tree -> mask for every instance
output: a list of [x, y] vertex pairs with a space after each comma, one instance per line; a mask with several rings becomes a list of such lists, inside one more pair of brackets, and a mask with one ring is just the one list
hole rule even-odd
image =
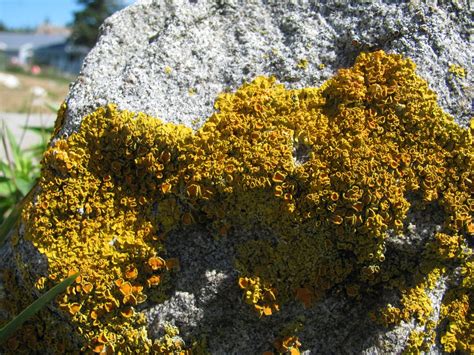
[[93, 47], [97, 40], [99, 27], [107, 17], [124, 7], [123, 1], [119, 0], [76, 0], [79, 4], [83, 5], [83, 9], [74, 13], [74, 20], [72, 26], [71, 42], [75, 44], [85, 46], [90, 48]]

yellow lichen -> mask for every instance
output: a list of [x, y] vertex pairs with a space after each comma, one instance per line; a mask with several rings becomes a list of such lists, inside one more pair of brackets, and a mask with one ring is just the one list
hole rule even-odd
[[432, 329], [428, 337], [425, 331], [417, 331], [415, 330], [410, 333], [407, 344], [402, 354], [416, 354], [427, 353], [430, 351], [431, 347], [434, 342], [434, 333]]
[[450, 64], [448, 71], [449, 72], [455, 75], [456, 77], [463, 78], [466, 76], [466, 69], [459, 65], [454, 64]]
[[301, 344], [297, 336], [285, 336], [274, 341], [274, 347], [276, 350], [278, 354], [298, 355], [300, 354], [300, 350]]
[[190, 354], [190, 352], [186, 351], [184, 347], [185, 344], [179, 335], [179, 331], [178, 328], [170, 324], [166, 324], [164, 328], [165, 334], [160, 338], [154, 341], [152, 348], [152, 352], [160, 354], [170, 354], [183, 355]]
[[[269, 316], [290, 300], [297, 299], [309, 307], [331, 289], [340, 287], [351, 297], [358, 297], [390, 280], [389, 287], [398, 287], [401, 294], [400, 305], [387, 307], [383, 323], [389, 326], [415, 317], [421, 326], [428, 324], [433, 309], [426, 291], [433, 288], [445, 268], [440, 263], [462, 266], [464, 280], [472, 280], [472, 269], [462, 247], [472, 231], [474, 165], [471, 132], [457, 125], [436, 103], [436, 96], [416, 74], [413, 62], [398, 55], [379, 52], [361, 54], [352, 68], [341, 70], [320, 88], [287, 89], [273, 78], [259, 77], [232, 93], [223, 93], [215, 100], [216, 111], [197, 132], [180, 125], [167, 124], [144, 114], [117, 110], [112, 104], [84, 118], [78, 132], [65, 139], [58, 139], [44, 155], [42, 174], [36, 197], [30, 201], [24, 213], [26, 236], [48, 260], [48, 281], [62, 279], [73, 267], [83, 276], [59, 301], [60, 308], [68, 314], [84, 341], [84, 349], [99, 351], [145, 352], [158, 345], [148, 337], [143, 316], [135, 306], [148, 301], [159, 302], [165, 298], [168, 281], [178, 266], [177, 260], [167, 260], [163, 239], [170, 231], [197, 223], [204, 225], [216, 236], [238, 237], [237, 229], [254, 233], [271, 230], [271, 236], [243, 242], [238, 246], [236, 263], [245, 300], [261, 315]], [[424, 205], [437, 201], [446, 216], [445, 225], [417, 272], [411, 286], [386, 262], [385, 247], [388, 230], [402, 231], [410, 204], [406, 197], [410, 193], [419, 195]], [[462, 318], [455, 334], [465, 340], [468, 327]], [[298, 349], [298, 339], [293, 339], [284, 350]], [[183, 344], [170, 343], [165, 346], [180, 348]], [[453, 349], [452, 341], [445, 340], [447, 349]], [[466, 340], [458, 348], [470, 348]]]
[[308, 60], [305, 58], [298, 60], [297, 68], [298, 67], [300, 69], [306, 70], [308, 68], [309, 64]]
[[239, 286], [243, 289], [244, 293], [244, 298], [245, 302], [253, 306], [260, 316], [264, 315], [268, 316], [279, 310], [279, 306], [276, 302], [276, 290], [271, 287], [266, 285], [262, 285], [259, 278], [250, 278], [246, 277], [239, 279]]
[[447, 320], [446, 331], [441, 338], [441, 344], [443, 344], [445, 351], [450, 352], [459, 351], [467, 353], [474, 353], [474, 323], [473, 300], [474, 296], [473, 287], [449, 292], [444, 303], [441, 308], [441, 318]]

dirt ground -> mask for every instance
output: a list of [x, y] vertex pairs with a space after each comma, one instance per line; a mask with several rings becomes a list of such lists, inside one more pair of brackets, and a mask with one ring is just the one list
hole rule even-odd
[[0, 83], [0, 112], [30, 113], [41, 114], [49, 114], [53, 113], [54, 109], [57, 109], [68, 93], [69, 88], [69, 84], [67, 80], [59, 79], [51, 79], [40, 77], [36, 77], [28, 75], [12, 73], [19, 81], [19, 85], [11, 89]]

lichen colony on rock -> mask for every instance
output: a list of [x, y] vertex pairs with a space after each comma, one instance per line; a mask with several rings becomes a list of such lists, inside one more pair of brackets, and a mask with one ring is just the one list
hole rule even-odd
[[[446, 351], [473, 351], [473, 264], [472, 257], [474, 169], [472, 131], [460, 127], [436, 104], [436, 96], [416, 73], [412, 60], [379, 52], [360, 54], [352, 68], [341, 70], [320, 88], [288, 89], [271, 78], [259, 77], [232, 93], [222, 93], [215, 102], [216, 111], [197, 132], [183, 126], [164, 123], [145, 114], [122, 111], [109, 104], [83, 119], [81, 129], [68, 138], [59, 139], [46, 151], [38, 193], [25, 210], [26, 235], [48, 259], [49, 271], [37, 284], [44, 288], [78, 270], [82, 276], [58, 302], [84, 339], [84, 349], [134, 351], [185, 351], [182, 342], [149, 339], [140, 307], [149, 302], [162, 302], [166, 297], [166, 287], [170, 278], [179, 277], [179, 260], [166, 258], [163, 241], [169, 231], [196, 223], [206, 225], [215, 237], [230, 238], [233, 230], [271, 229], [270, 238], [241, 242], [235, 264], [242, 276], [236, 283], [243, 290], [243, 299], [261, 316], [270, 316], [294, 298], [309, 307], [337, 286], [354, 299], [387, 288], [400, 290], [399, 303], [372, 310], [374, 321], [390, 326], [415, 318], [422, 329], [411, 334], [406, 350], [428, 350], [435, 339], [435, 326], [443, 324], [440, 341]], [[389, 232], [401, 235], [410, 205], [407, 195], [418, 196], [422, 206], [437, 203], [445, 214], [444, 228], [429, 241], [421, 262], [413, 270], [389, 258], [385, 250]], [[442, 277], [449, 277], [454, 269], [460, 270], [462, 280], [448, 292], [436, 325], [431, 319], [432, 307], [426, 292]]]

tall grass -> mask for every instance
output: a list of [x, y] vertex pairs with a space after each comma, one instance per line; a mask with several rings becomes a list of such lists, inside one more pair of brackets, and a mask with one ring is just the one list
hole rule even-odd
[[[18, 140], [7, 126], [3, 120], [0, 129], [0, 133], [1, 149], [3, 149], [5, 158], [0, 160], [0, 248], [2, 247], [8, 235], [20, 220], [21, 210], [29, 192], [32, 190], [39, 176], [40, 171], [40, 167], [39, 163], [42, 155], [45, 150], [53, 129], [44, 127], [25, 126], [22, 137], [26, 131], [34, 132], [40, 136], [40, 143], [33, 146], [27, 149], [21, 149], [20, 143], [22, 139]], [[0, 344], [4, 343], [8, 338], [14, 334], [21, 325], [49, 303], [58, 295], [66, 290], [67, 287], [72, 284], [78, 275], [78, 274], [69, 277], [45, 293], [29, 306], [0, 329]]]
[[4, 151], [5, 159], [0, 159], [0, 225], [4, 222], [7, 215], [12, 212], [15, 205], [31, 190], [39, 176], [40, 170], [39, 162], [52, 132], [52, 128], [26, 126], [23, 130], [33, 132], [39, 135], [41, 139], [40, 143], [22, 151], [19, 143], [3, 120], [0, 129], [0, 139], [2, 148]]

